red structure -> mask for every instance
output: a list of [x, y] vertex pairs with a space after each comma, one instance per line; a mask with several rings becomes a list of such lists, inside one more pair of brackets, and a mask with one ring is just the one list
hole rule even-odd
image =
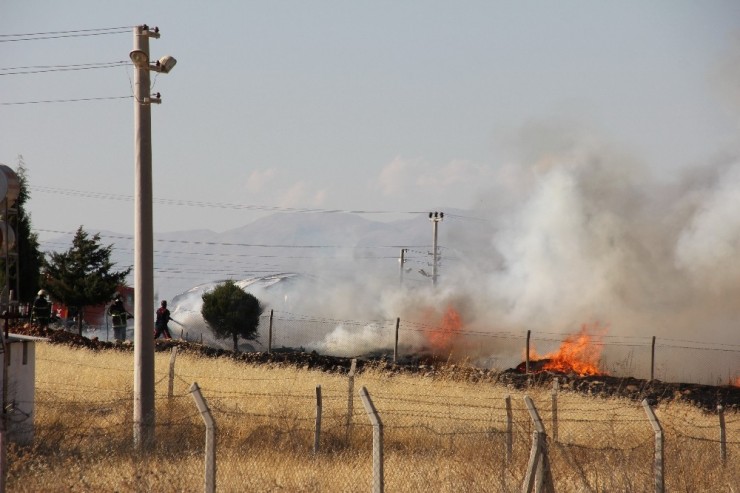
[[[110, 303], [93, 306], [84, 307], [82, 318], [86, 325], [104, 327], [106, 324], [106, 311]], [[57, 302], [52, 302], [52, 313], [56, 316], [67, 326], [73, 325], [76, 319], [76, 313], [70, 313], [70, 309], [67, 306]], [[133, 310], [134, 296], [134, 288], [126, 286], [118, 286], [116, 292], [122, 296], [125, 308], [130, 312]]]

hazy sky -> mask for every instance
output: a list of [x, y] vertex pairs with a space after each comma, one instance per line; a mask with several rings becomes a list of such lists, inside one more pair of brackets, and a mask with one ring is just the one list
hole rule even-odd
[[[657, 178], [671, 179], [684, 169], [737, 150], [738, 127], [737, 80], [740, 1], [465, 1], [332, 1], [127, 2], [3, 0], [0, 13], [0, 162], [14, 167], [21, 154], [30, 173], [32, 222], [43, 233], [88, 228], [133, 233], [134, 130], [131, 65], [119, 63], [115, 68], [28, 74], [32, 67], [128, 61], [133, 39], [130, 27], [141, 22], [161, 28], [161, 40], [151, 40], [152, 59], [171, 53], [179, 62], [171, 74], [153, 77], [153, 91], [162, 93], [163, 105], [153, 107], [155, 232], [195, 229], [229, 230], [252, 221], [260, 211], [203, 204], [405, 212], [432, 210], [441, 207], [474, 208], [486, 202], [488, 193], [510, 167], [521, 166], [563, 133], [573, 138], [608, 143]], [[31, 40], [7, 35], [124, 27], [122, 34]], [[22, 102], [106, 97], [119, 98], [85, 102], [10, 104]]]

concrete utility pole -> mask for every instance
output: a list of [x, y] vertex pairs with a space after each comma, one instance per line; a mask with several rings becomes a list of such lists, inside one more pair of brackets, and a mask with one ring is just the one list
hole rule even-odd
[[432, 281], [433, 285], [436, 285], [438, 276], [437, 272], [438, 266], [438, 248], [437, 244], [438, 232], [438, 223], [442, 221], [444, 217], [444, 212], [429, 212], [429, 219], [433, 225], [433, 264]]
[[159, 38], [159, 28], [150, 29], [147, 25], [133, 27], [133, 49], [129, 55], [135, 68], [134, 107], [135, 139], [135, 207], [134, 301], [134, 443], [140, 449], [149, 449], [154, 443], [155, 406], [154, 399], [154, 356], [153, 319], [154, 315], [153, 260], [153, 225], [151, 103], [162, 103], [158, 93], [154, 98], [150, 93], [150, 71], [168, 73], [174, 66], [177, 60], [167, 55], [151, 65], [149, 59], [149, 38]]
[[402, 248], [400, 251], [400, 260], [399, 258], [400, 266], [400, 280], [399, 282], [402, 287], [403, 284], [404, 271], [405, 259], [405, 254], [407, 250], [408, 249]]

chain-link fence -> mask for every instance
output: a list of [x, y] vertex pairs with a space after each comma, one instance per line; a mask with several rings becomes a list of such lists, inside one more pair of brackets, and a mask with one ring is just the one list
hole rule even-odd
[[[527, 351], [528, 330], [520, 334], [494, 331], [470, 331], [457, 327], [443, 327], [398, 319], [369, 321], [331, 319], [284, 312], [272, 311], [261, 316], [257, 340], [241, 342], [240, 350], [273, 351], [313, 351], [326, 356], [361, 357], [384, 356], [402, 362], [416, 360], [421, 356], [434, 354], [456, 361], [467, 361], [477, 366], [502, 370], [515, 367], [522, 362]], [[740, 384], [740, 345], [725, 344], [650, 337], [636, 337], [603, 335], [597, 327], [588, 344], [599, 349], [597, 365], [601, 371], [613, 376], [657, 379], [661, 381], [717, 385]], [[171, 330], [173, 337], [231, 349], [231, 341], [217, 340], [199, 314], [184, 313]], [[529, 352], [544, 356], [557, 352], [567, 335], [550, 333], [529, 332]], [[102, 338], [105, 329], [101, 327], [88, 334]]]
[[[373, 355], [385, 355], [401, 362], [416, 359], [421, 355], [436, 354], [457, 361], [467, 361], [482, 367], [498, 369], [513, 368], [522, 362], [527, 351], [527, 330], [519, 334], [491, 331], [467, 331], [462, 329], [427, 325], [400, 319], [375, 321], [335, 320], [275, 312], [262, 318], [259, 345], [276, 350], [298, 349], [316, 351], [320, 354], [349, 357], [365, 357]], [[740, 382], [740, 345], [725, 344], [647, 337], [612, 336], [599, 334], [597, 329], [588, 343], [599, 350], [596, 364], [601, 371], [613, 376], [652, 379], [673, 382], [725, 385]], [[539, 355], [556, 353], [568, 335], [530, 332], [529, 353], [536, 349]]]
[[[448, 380], [395, 373], [381, 367], [367, 367], [356, 375], [316, 372], [281, 366], [253, 366], [227, 358], [212, 359], [180, 353], [171, 367], [171, 354], [156, 354], [156, 444], [150, 453], [138, 453], [133, 447], [133, 370], [130, 352], [95, 352], [38, 344], [34, 445], [9, 449], [8, 491], [203, 491], [206, 477], [206, 425], [193, 397], [193, 382], [197, 382], [215, 425], [215, 481], [218, 491], [372, 491], [375, 479], [374, 427], [358, 393], [365, 388], [382, 422], [382, 480], [385, 491], [433, 491], [446, 492], [521, 491], [527, 475], [535, 428], [523, 396], [530, 395], [545, 427], [549, 470], [557, 491], [653, 491], [656, 437], [642, 405], [623, 400], [587, 397], [576, 393], [534, 388], [521, 392], [491, 383]], [[664, 430], [666, 491], [728, 490], [740, 484], [740, 420], [736, 410], [721, 415], [725, 428], [720, 428], [720, 414], [703, 412], [684, 403], [658, 405], [656, 413]]]
[[[363, 358], [384, 356], [402, 363], [415, 360], [421, 356], [434, 354], [454, 361], [466, 361], [481, 367], [501, 370], [515, 367], [522, 362], [528, 351], [544, 357], [557, 351], [569, 335], [524, 331], [520, 334], [510, 332], [465, 330], [461, 327], [432, 325], [400, 319], [367, 321], [332, 319], [285, 312], [271, 311], [261, 316], [257, 339], [240, 342], [240, 351], [314, 351], [322, 355]], [[740, 384], [740, 345], [639, 336], [612, 336], [595, 326], [588, 343], [598, 349], [598, 359], [595, 363], [599, 370], [612, 376], [662, 380], [660, 381], [715, 385]], [[175, 311], [170, 329], [173, 338], [231, 349], [233, 345], [230, 340], [216, 339], [200, 314]], [[113, 340], [112, 326], [85, 326], [84, 335], [102, 340]], [[133, 328], [130, 323], [127, 339], [133, 340]]]

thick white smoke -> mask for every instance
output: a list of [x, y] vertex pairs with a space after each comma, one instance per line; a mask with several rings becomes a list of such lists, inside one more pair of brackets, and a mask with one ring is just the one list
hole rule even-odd
[[[356, 321], [391, 320], [400, 317], [406, 322], [437, 323], [448, 306], [459, 312], [464, 332], [513, 336], [481, 338], [472, 346], [462, 341], [456, 351], [484, 359], [514, 361], [521, 357], [521, 340], [528, 329], [537, 334], [571, 334], [590, 322], [607, 328], [609, 337], [656, 336], [661, 340], [696, 341], [718, 344], [740, 344], [737, 325], [740, 314], [740, 264], [734, 261], [740, 249], [740, 160], [727, 158], [685, 172], [669, 181], [654, 180], [636, 159], [593, 141], [568, 137], [527, 153], [519, 163], [501, 167], [498, 178], [477, 201], [486, 205], [470, 213], [483, 221], [446, 220], [442, 225], [441, 246], [459, 258], [442, 263], [439, 284], [388, 282], [387, 272], [358, 269], [336, 273], [337, 259], [327, 258], [305, 269], [317, 274], [293, 283], [285, 292], [267, 289], [258, 296], [277, 309], [293, 313]], [[337, 323], [318, 332], [306, 332], [296, 345], [334, 354], [354, 355], [392, 347], [387, 328], [367, 323], [361, 330]], [[414, 333], [400, 343], [408, 350], [424, 349], [423, 333]], [[693, 371], [699, 376], [712, 364], [709, 352]]]
[[740, 163], [735, 163], [722, 171], [717, 177], [716, 183], [709, 189], [702, 192], [700, 204], [681, 232], [676, 245], [675, 252], [676, 265], [695, 286], [720, 294], [737, 286], [740, 279], [740, 265], [736, 260], [740, 236]]
[[[472, 244], [480, 239], [458, 230], [459, 236], [447, 238], [449, 244], [467, 251], [463, 264], [445, 270], [439, 289], [385, 292], [387, 315], [412, 316], [427, 307], [456, 306], [464, 320], [465, 330], [492, 333], [574, 333], [584, 324], [596, 323], [607, 328], [612, 341], [621, 344], [633, 336], [656, 337], [666, 345], [679, 345], [690, 340], [740, 351], [740, 302], [740, 265], [734, 261], [740, 249], [740, 161], [728, 158], [688, 171], [679, 180], [660, 182], [644, 173], [633, 159], [600, 146], [573, 147], [542, 157], [514, 172], [507, 170], [505, 180], [488, 192], [495, 198], [490, 209], [477, 211], [495, 225], [487, 243]], [[687, 370], [682, 379], [710, 375], [723, 380], [740, 370], [738, 352], [687, 352], [663, 359], [664, 371], [681, 367]], [[489, 347], [477, 347], [481, 354], [511, 352], [512, 341], [491, 338]]]

